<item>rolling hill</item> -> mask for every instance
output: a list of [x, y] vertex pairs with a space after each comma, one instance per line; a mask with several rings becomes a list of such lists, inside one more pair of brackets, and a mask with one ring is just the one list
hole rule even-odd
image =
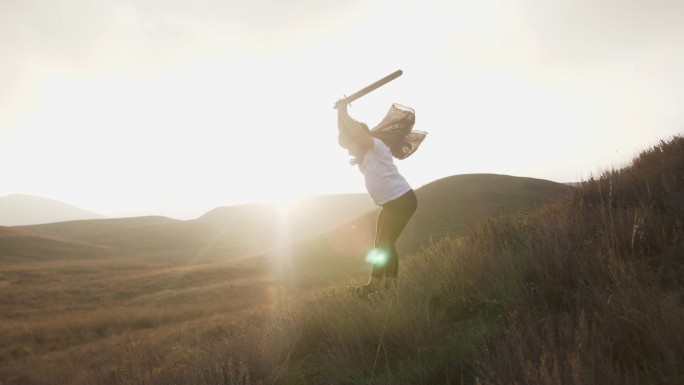
[[[319, 292], [333, 281], [356, 279], [367, 276], [369, 269], [362, 256], [372, 244], [377, 209], [365, 193], [345, 196], [323, 196], [300, 202], [287, 209], [271, 205], [250, 205], [218, 208], [195, 220], [181, 221], [163, 217], [146, 217], [73, 221], [21, 227], [0, 227], [0, 336], [0, 361], [11, 363], [0, 367], [0, 382], [38, 384], [46, 378], [62, 383], [89, 383], [87, 378], [127, 372], [120, 364], [141, 365], [141, 361], [131, 357], [159, 357], [175, 361], [175, 346], [185, 346], [188, 337], [207, 346], [219, 340], [230, 344], [214, 352], [215, 357], [255, 345], [259, 340], [248, 332], [241, 331], [240, 340], [223, 331], [227, 324], [243, 327], [252, 323], [245, 314], [276, 308], [288, 300]], [[505, 212], [526, 210], [544, 201], [555, 198], [572, 188], [550, 182], [499, 175], [463, 175], [443, 179], [417, 189], [419, 207], [401, 247], [403, 271], [411, 271], [411, 250], [419, 249], [433, 237], [465, 231], [490, 216]], [[250, 362], [258, 362], [249, 356], [244, 356]]]
[[[323, 256], [335, 260], [359, 256], [372, 246], [377, 209], [366, 194], [346, 194], [311, 197], [285, 208], [270, 204], [254, 204], [217, 208], [194, 220], [181, 221], [163, 217], [143, 217], [74, 221], [17, 227], [24, 234], [31, 234], [30, 240], [25, 236], [12, 240], [12, 247], [15, 251], [24, 241], [22, 253], [8, 251], [8, 242], [0, 246], [0, 258], [8, 253], [15, 259], [22, 255], [31, 260], [47, 259], [43, 243], [60, 241], [69, 248], [56, 248], [66, 253], [97, 256], [100, 251], [123, 256], [137, 255], [179, 260], [212, 261], [251, 255], [268, 255], [270, 259], [286, 252], [289, 258], [309, 264]], [[473, 226], [491, 217], [518, 211], [526, 211], [571, 191], [572, 187], [562, 184], [538, 179], [488, 174], [449, 176], [416, 189], [419, 202], [418, 209], [400, 239], [398, 246], [402, 254], [413, 253], [430, 240], [463, 233]], [[54, 259], [74, 258], [60, 255], [61, 251], [49, 251]], [[73, 250], [80, 244], [89, 252]], [[42, 235], [46, 238], [36, 242]]]
[[[520, 212], [528, 212], [548, 202], [559, 199], [573, 191], [573, 186], [539, 179], [491, 174], [468, 174], [448, 177], [430, 183], [417, 189], [418, 208], [397, 242], [398, 253], [405, 257], [416, 252], [434, 240], [449, 236], [462, 235], [490, 218]], [[342, 226], [270, 253], [267, 257], [276, 261], [284, 258], [290, 260], [289, 279], [301, 282], [319, 283], [354, 273], [367, 274], [369, 269], [364, 260], [365, 253], [372, 247], [374, 240], [375, 222], [378, 210], [376, 209]]]
[[574, 187], [541, 179], [492, 174], [467, 174], [447, 177], [428, 184], [417, 190], [419, 205], [414, 216], [408, 224], [398, 243], [398, 247], [405, 252], [413, 253], [432, 238], [436, 240], [447, 236], [460, 235], [489, 218], [520, 212], [527, 212], [550, 201], [556, 200], [572, 191]]
[[0, 197], [0, 226], [17, 226], [87, 219], [105, 218], [101, 215], [97, 214], [76, 207], [59, 201], [45, 198], [27, 195], [14, 194], [3, 197]]
[[15, 262], [33, 262], [56, 261], [68, 259], [72, 260], [91, 259], [94, 257], [102, 258], [112, 256], [113, 252], [112, 248], [106, 246], [90, 244], [86, 242], [76, 241], [32, 232], [14, 228], [0, 227], [0, 263]]
[[[80, 243], [106, 248], [110, 252], [120, 256], [142, 255], [146, 257], [156, 257], [174, 260], [210, 261], [264, 253], [278, 243], [295, 242], [335, 228], [373, 209], [372, 201], [364, 194], [344, 194], [308, 198], [286, 208], [271, 204], [253, 204], [218, 208], [194, 220], [183, 221], [162, 217], [141, 217], [74, 221], [17, 227], [13, 228], [33, 235], [34, 240], [43, 235], [54, 241], [59, 239], [67, 243]], [[25, 241], [23, 255], [30, 259], [42, 259], [43, 248], [37, 247], [37, 243]], [[0, 259], [9, 252], [4, 244], [0, 244]], [[22, 241], [16, 240], [11, 247], [16, 248]], [[57, 260], [64, 258], [56, 255]]]
[[[184, 235], [179, 225], [196, 231], [227, 227], [231, 233], [260, 231], [249, 227], [266, 224], [248, 207], [218, 209], [195, 221], [182, 222], [156, 217], [0, 229], [0, 248], [11, 240], [28, 263], [0, 263], [0, 363], [0, 383], [132, 384], [274, 383], [283, 384], [316, 383], [478, 383], [482, 384], [535, 383], [669, 384], [683, 382], [684, 313], [682, 305], [684, 232], [683, 227], [684, 139], [678, 137], [644, 152], [624, 170], [610, 171], [575, 188], [534, 179], [482, 174], [447, 177], [418, 189], [419, 209], [412, 221], [414, 240], [407, 236], [403, 255], [399, 287], [360, 300], [344, 287], [368, 271], [360, 256], [372, 241], [375, 209], [343, 225], [303, 231], [302, 239], [256, 257], [226, 259], [198, 264], [146, 258], [154, 250], [169, 255]], [[73, 247], [59, 252], [85, 259], [107, 242], [114, 251], [138, 250], [134, 257], [53, 261], [54, 253], [41, 260], [31, 253], [34, 243], [42, 243], [45, 250]], [[430, 243], [429, 226], [452, 235]], [[284, 286], [269, 270], [298, 280]], [[529, 211], [528, 215], [487, 219], [503, 213]], [[145, 234], [162, 234], [164, 227], [173, 231], [152, 242]], [[291, 284], [316, 290], [314, 295], [304, 295]], [[550, 199], [555, 201], [530, 212], [534, 207]], [[272, 211], [264, 209], [264, 219], [272, 218]], [[349, 278], [329, 284], [326, 279]]]

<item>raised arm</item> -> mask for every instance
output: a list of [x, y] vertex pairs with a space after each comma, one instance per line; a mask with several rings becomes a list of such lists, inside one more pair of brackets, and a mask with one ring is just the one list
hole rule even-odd
[[357, 121], [350, 117], [347, 111], [347, 105], [343, 104], [338, 107], [338, 130], [348, 133], [353, 140], [367, 150], [373, 148], [374, 144], [373, 138], [368, 130], [368, 126], [363, 123]]

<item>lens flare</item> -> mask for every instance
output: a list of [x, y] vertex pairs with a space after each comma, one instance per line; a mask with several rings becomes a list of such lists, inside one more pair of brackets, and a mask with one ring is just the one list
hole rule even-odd
[[379, 248], [375, 248], [370, 250], [366, 257], [366, 261], [374, 265], [379, 265], [381, 266], [387, 263], [389, 257], [389, 253], [385, 250]]

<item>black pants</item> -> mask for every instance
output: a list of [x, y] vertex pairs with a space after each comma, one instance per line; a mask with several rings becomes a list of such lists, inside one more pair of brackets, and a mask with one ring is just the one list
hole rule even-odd
[[395, 243], [415, 211], [417, 207], [417, 199], [414, 191], [411, 190], [400, 197], [381, 206], [381, 209], [378, 215], [376, 227], [375, 251], [381, 253], [386, 256], [373, 264], [371, 276], [379, 278], [387, 277], [392, 278], [397, 277], [399, 262]]

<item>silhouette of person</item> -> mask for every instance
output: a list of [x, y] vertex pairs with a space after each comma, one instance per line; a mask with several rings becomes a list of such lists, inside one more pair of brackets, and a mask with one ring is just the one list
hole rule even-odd
[[415, 120], [415, 115], [412, 109], [394, 103], [387, 115], [379, 125], [372, 130], [364, 123], [355, 120], [349, 116], [346, 103], [338, 102], [336, 106], [338, 113], [338, 143], [353, 157], [350, 163], [358, 166], [365, 179], [365, 186], [374, 203], [381, 208], [377, 217], [374, 249], [369, 252], [367, 260], [372, 263], [371, 277], [365, 285], [353, 289], [357, 295], [363, 297], [381, 288], [395, 285], [398, 273], [399, 259], [396, 247], [397, 240], [417, 208], [417, 200], [415, 192], [407, 181], [398, 171], [393, 158], [403, 159], [415, 152], [427, 133], [412, 130]]

